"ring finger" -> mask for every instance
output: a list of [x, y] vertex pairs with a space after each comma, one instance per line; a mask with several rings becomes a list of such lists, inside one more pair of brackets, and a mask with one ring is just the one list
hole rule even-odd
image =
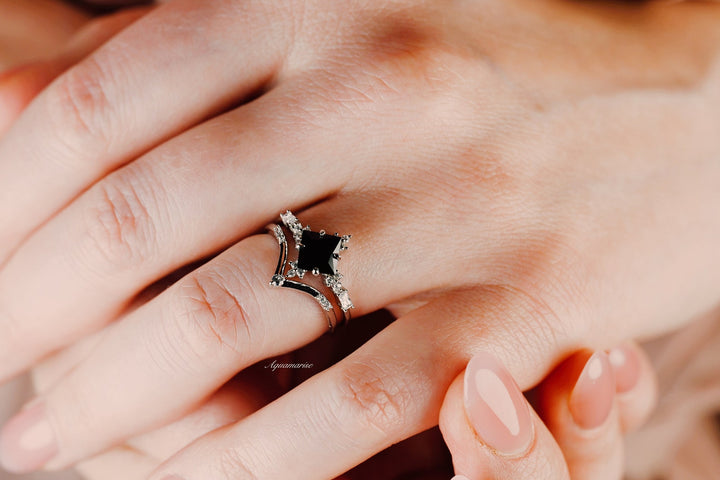
[[[296, 349], [321, 335], [326, 328], [320, 308], [311, 297], [269, 287], [268, 283], [278, 259], [278, 242], [270, 235], [264, 234], [247, 238], [176, 283], [152, 301], [129, 314], [105, 335], [82, 363], [9, 424], [3, 436], [3, 445], [15, 452], [27, 429], [39, 422], [54, 432], [53, 445], [26, 455], [8, 466], [16, 470], [36, 469], [55, 456], [49, 467], [62, 467], [120, 442], [140, 432], [172, 421], [197, 404], [241, 369], [261, 359]], [[393, 239], [401, 233], [402, 225], [378, 215], [374, 225], [364, 225], [350, 213], [356, 204], [345, 197], [338, 197], [310, 209], [302, 218], [333, 231], [360, 233], [353, 238], [351, 247], [340, 262], [359, 315], [447, 281], [453, 270], [439, 273], [431, 259], [431, 243], [418, 242], [418, 249], [398, 249]], [[377, 277], [384, 263], [412, 264], [416, 274], [408, 278], [401, 269], [389, 269], [387, 275]], [[365, 219], [364, 211], [380, 208], [373, 202], [369, 202], [354, 214]], [[314, 222], [334, 216], [338, 218], [333, 224]], [[412, 262], [415, 257], [427, 259]]]
[[[383, 157], [395, 154], [395, 149], [376, 148], [381, 138], [371, 145], [349, 140], [357, 125], [329, 112], [310, 119], [301, 112], [328, 107], [312, 104], [322, 95], [290, 88], [275, 90], [257, 101], [191, 130], [99, 182], [27, 240], [0, 272], [0, 380], [30, 367], [35, 361], [115, 318], [131, 299], [144, 288], [183, 265], [208, 256], [259, 229], [284, 208], [298, 208], [337, 193], [349, 181], [354, 166], [363, 160], [366, 175], [381, 150]], [[287, 106], [296, 98], [304, 98], [292, 107]], [[288, 129], [296, 133], [278, 135]], [[303, 127], [313, 122], [313, 129]]]

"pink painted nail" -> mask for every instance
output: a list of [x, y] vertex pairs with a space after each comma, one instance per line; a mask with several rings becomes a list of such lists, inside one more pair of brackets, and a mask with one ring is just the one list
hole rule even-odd
[[54, 433], [45, 413], [45, 406], [43, 402], [38, 402], [24, 409], [8, 422], [0, 434], [0, 462], [6, 470], [16, 473], [25, 473], [37, 470], [58, 454], [58, 448]]
[[615, 375], [616, 386], [616, 390], [618, 394], [626, 393], [633, 389], [639, 381], [641, 368], [640, 360], [636, 351], [628, 346], [624, 345], [620, 347], [610, 350], [608, 356]]
[[484, 443], [501, 454], [510, 455], [518, 455], [525, 452], [530, 447], [534, 433], [528, 404], [511, 375], [491, 354], [479, 353], [472, 358], [468, 364], [464, 378], [464, 398], [466, 413], [475, 431]]
[[590, 357], [578, 379], [570, 396], [569, 403], [570, 411], [576, 423], [583, 429], [592, 429], [597, 428], [604, 424], [612, 410], [615, 391], [615, 384], [611, 367], [607, 355], [603, 352], [597, 352]]

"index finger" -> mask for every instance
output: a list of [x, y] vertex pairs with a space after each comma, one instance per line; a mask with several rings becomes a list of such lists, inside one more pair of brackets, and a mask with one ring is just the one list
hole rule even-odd
[[254, 1], [238, 2], [229, 16], [225, 2], [202, 2], [179, 0], [157, 8], [57, 79], [32, 103], [0, 142], [0, 263], [5, 260], [26, 236], [94, 182], [155, 145], [240, 100], [272, 77], [284, 56], [286, 10], [268, 6], [268, 2]]

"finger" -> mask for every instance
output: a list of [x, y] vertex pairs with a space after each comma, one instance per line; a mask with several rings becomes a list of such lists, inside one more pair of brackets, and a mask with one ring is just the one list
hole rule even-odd
[[615, 399], [616, 395], [614, 373], [607, 356], [604, 352], [584, 352], [572, 356], [554, 371], [539, 387], [539, 413], [563, 450], [572, 480], [609, 480], [622, 478], [623, 466], [622, 433]]
[[[291, 351], [315, 339], [325, 332], [322, 311], [312, 298], [302, 294], [269, 288], [268, 279], [277, 264], [278, 244], [269, 234], [244, 240], [164, 293], [154, 301], [130, 315], [66, 379], [44, 395], [47, 416], [54, 419], [56, 434], [63, 446], [62, 453], [49, 467], [62, 466], [116, 444], [137, 433], [175, 419], [225, 382], [238, 370], [261, 359]], [[396, 240], [404, 228], [393, 221], [357, 212], [357, 201], [344, 196], [319, 205], [307, 213], [311, 221], [333, 218], [335, 223], [314, 223], [336, 231], [359, 233], [349, 251], [343, 254], [343, 270], [356, 307], [354, 314], [361, 315], [421, 291], [449, 283], [456, 273], [452, 267], [434, 271], [437, 265], [430, 259], [437, 237], [419, 239], [412, 249], [398, 249]], [[41, 277], [20, 283], [24, 273], [39, 271], [31, 262], [38, 261], [35, 255], [19, 254], [8, 265], [0, 280], [7, 288], [0, 290], [5, 305], [15, 302], [26, 333], [15, 337], [23, 339], [23, 349], [17, 349], [8, 335], [7, 349], [15, 349], [4, 364], [27, 362], [74, 328], [78, 319], [96, 321], [85, 316], [87, 309], [110, 309], [117, 284], [106, 286], [100, 293], [82, 301], [82, 308], [67, 298], [77, 297], [100, 282], [103, 278], [68, 288], [67, 268], [60, 268], [49, 276], [57, 280], [46, 285]], [[32, 290], [46, 291], [58, 299], [50, 310], [46, 305], [16, 303]], [[377, 270], [386, 264], [411, 264], [417, 272], [431, 272], [405, 277], [403, 270], [391, 269], [378, 279]], [[47, 326], [56, 317], [68, 319], [57, 332]], [[410, 216], [428, 211], [424, 205], [416, 205], [404, 212]], [[387, 200], [381, 197], [379, 203], [367, 202], [365, 208], [378, 211]], [[55, 265], [43, 263], [43, 276], [56, 269]], [[107, 402], [108, 392], [117, 392], [116, 402]], [[6, 284], [2, 281], [11, 270], [15, 280]], [[103, 275], [112, 275], [109, 268]]]
[[[185, 133], [97, 184], [27, 240], [0, 272], [0, 378], [6, 378], [28, 368], [44, 356], [111, 321], [142, 288], [188, 262], [205, 258], [263, 226], [285, 208], [301, 207], [335, 196], [312, 210], [309, 221], [334, 230], [369, 236], [346, 254], [359, 257], [347, 276], [349, 282], [373, 283], [373, 290], [382, 288], [379, 297], [373, 297], [357, 311], [368, 311], [381, 305], [380, 300], [398, 301], [416, 292], [454, 281], [454, 270], [446, 264], [440, 266], [432, 260], [438, 236], [453, 241], [449, 228], [441, 228], [436, 236], [419, 238], [410, 250], [397, 240], [406, 236], [405, 223], [382, 214], [388, 202], [396, 201], [394, 188], [368, 197], [361, 178], [352, 181], [354, 167], [362, 162], [369, 173], [405, 148], [390, 134], [378, 135], [371, 144], [354, 135], [360, 124], [327, 106], [324, 89], [308, 91], [303, 85], [297, 84], [277, 89], [254, 102]], [[395, 277], [376, 282], [377, 270], [387, 264], [412, 265], [415, 273], [401, 281], [404, 270], [391, 270]], [[404, 216], [427, 215], [446, 227], [441, 215], [431, 215], [432, 208], [415, 203], [403, 209]], [[412, 99], [404, 98], [383, 105], [390, 111], [409, 108]], [[300, 134], [284, 133], [288, 124], [299, 126]], [[343, 213], [346, 218], [329, 225], [328, 219], [338, 219]], [[303, 112], [320, 110], [316, 118]], [[43, 302], [28, 301], [42, 294]], [[286, 185], [280, 191], [267, 185]]]
[[[44, 356], [93, 331], [114, 318], [139, 290], [183, 265], [212, 255], [258, 229], [286, 208], [301, 208], [332, 197], [336, 211], [328, 209], [325, 201], [315, 212], [329, 230], [328, 220], [344, 213], [355, 222], [338, 223], [336, 231], [357, 226], [363, 216], [362, 229], [350, 232], [382, 235], [388, 246], [380, 259], [375, 252], [382, 240], [367, 245], [365, 254], [378, 260], [357, 271], [372, 282], [383, 264], [413, 265], [415, 274], [394, 282], [387, 281], [384, 296], [393, 302], [436, 285], [455, 282], [453, 267], [433, 261], [438, 236], [454, 242], [443, 205], [431, 206], [411, 202], [402, 209], [402, 217], [387, 214], [387, 204], [397, 201], [397, 191], [415, 189], [397, 177], [389, 188], [368, 194], [365, 176], [383, 173], [387, 161], [407, 154], [389, 126], [399, 112], [428, 112], [437, 99], [410, 95], [393, 96], [373, 108], [373, 129], [378, 130], [371, 143], [355, 134], [368, 123], [362, 116], [350, 116], [327, 98], [328, 92], [352, 99], [381, 79], [358, 80], [361, 86], [338, 87], [335, 80], [316, 85], [312, 75], [278, 88], [251, 103], [186, 132], [100, 181], [30, 237], [0, 271], [0, 378], [6, 378], [28, 368]], [[426, 215], [438, 223], [438, 235], [423, 236], [406, 249], [400, 240], [407, 237], [407, 218]], [[429, 127], [423, 121], [407, 126], [420, 132]], [[479, 262], [492, 257], [491, 248], [484, 248]], [[477, 246], [490, 243], [489, 238], [478, 238]], [[364, 174], [354, 174], [360, 164]], [[487, 232], [499, 231], [488, 224]], [[402, 276], [408, 269], [393, 271]], [[30, 301], [42, 295], [43, 302]], [[464, 226], [465, 218], [454, 217]]]
[[79, 464], [75, 469], [80, 476], [87, 480], [143, 480], [148, 477], [162, 461], [129, 447], [119, 447]]
[[[174, 475], [185, 480], [239, 478], [283, 478], [291, 475], [297, 479], [333, 478], [389, 446], [435, 425], [445, 391], [472, 352], [484, 349], [495, 352], [519, 378], [521, 386], [529, 387], [547, 369], [553, 352], [564, 350], [557, 343], [566, 337], [559, 335], [541, 339], [528, 335], [521, 340], [509, 333], [520, 330], [531, 311], [520, 301], [512, 306], [508, 304], [507, 292], [490, 289], [480, 292], [463, 292], [435, 302], [399, 319], [343, 361], [308, 380], [284, 396], [235, 425], [209, 434], [185, 449], [155, 472], [150, 480], [159, 480]], [[294, 446], [289, 450], [285, 447], [290, 441]]]
[[[278, 242], [268, 234], [249, 238], [170, 288], [156, 299], [135, 311], [118, 323], [90, 348], [91, 353], [62, 380], [42, 396], [49, 413], [56, 420], [56, 434], [63, 446], [64, 462], [69, 463], [120, 442], [129, 437], [178, 418], [244, 367], [262, 358], [287, 352], [307, 343], [323, 334], [327, 328], [322, 311], [312, 297], [282, 289], [271, 288], [268, 284], [279, 254]], [[26, 467], [15, 462], [10, 468], [36, 468]], [[118, 393], [108, 398], [109, 391]], [[93, 404], [92, 411], [84, 408]]]
[[432, 478], [437, 478], [437, 474], [441, 474], [443, 480], [448, 480], [448, 474], [450, 465], [449, 456], [439, 429], [433, 428], [392, 446], [383, 451], [338, 477], [334, 480], [366, 480], [370, 478], [374, 480], [393, 480], [409, 478], [428, 480]]
[[283, 394], [285, 390], [281, 385], [279, 374], [259, 364], [243, 371], [234, 377], [218, 391], [193, 411], [174, 422], [148, 433], [144, 433], [129, 440], [127, 444], [136, 449], [163, 460], [170, 457], [193, 441], [214, 430], [236, 422], [250, 415]]
[[[355, 155], [346, 162], [337, 162], [335, 154], [348, 148], [346, 132], [354, 131], [355, 123], [337, 124], [338, 116], [322, 120], [335, 127], [337, 135], [330, 140], [322, 128], [295, 137], [283, 133], [288, 122], [299, 122], [304, 109], [320, 99], [306, 97], [298, 106], [299, 87], [268, 94], [255, 102], [198, 127], [100, 182], [28, 239], [0, 271], [0, 378], [12, 376], [34, 364], [38, 359], [111, 321], [141, 289], [185, 264], [213, 254], [265, 225], [284, 209], [311, 204], [337, 192], [351, 174], [351, 165], [370, 149], [354, 141]], [[43, 302], [26, 302], [37, 295], [43, 295]], [[318, 155], [318, 146], [326, 147], [321, 150], [334, 154]], [[287, 107], [292, 100], [297, 108]]]
[[103, 337], [111, 333], [125, 317], [153, 299], [171, 285], [184, 276], [187, 272], [192, 271], [192, 264], [160, 280], [144, 290], [132, 300], [121, 316], [117, 318], [116, 322], [105, 327], [101, 330], [92, 334], [88, 335], [37, 363], [30, 372], [35, 393], [41, 394], [47, 391], [64, 377], [93, 352]]
[[77, 465], [76, 469], [88, 479], [109, 480], [144, 480], [166, 459], [196, 439], [211, 431], [237, 421], [252, 413], [278, 395], [278, 385], [272, 375], [268, 375], [267, 371], [254, 369], [243, 372], [210, 398], [206, 403], [176, 422], [133, 439], [125, 445], [111, 450]]
[[52, 59], [34, 62], [0, 74], [0, 135], [6, 132], [19, 115], [38, 94], [64, 71], [85, 57], [114, 35], [146, 13], [149, 9], [128, 9], [115, 14], [102, 17], [90, 21], [77, 31], [62, 50]]
[[623, 433], [627, 431], [627, 427], [638, 427], [649, 415], [657, 396], [654, 373], [641, 349], [634, 344], [630, 343], [610, 350], [608, 354], [584, 352], [574, 355], [565, 361], [543, 382], [538, 390], [538, 397], [541, 415], [564, 452], [573, 479], [584, 480], [603, 480], [623, 477]]
[[0, 135], [4, 134], [31, 100], [49, 83], [56, 77], [57, 73], [53, 62], [39, 62], [22, 66], [0, 74]]
[[492, 355], [482, 352], [471, 359], [463, 375], [458, 376], [450, 387], [445, 397], [440, 414], [440, 427], [452, 455], [455, 472], [470, 480], [512, 479], [521, 480], [557, 480], [570, 479], [562, 452], [543, 422], [535, 413], [525, 399], [510, 374]]
[[658, 398], [658, 392], [657, 375], [645, 351], [632, 341], [608, 351], [608, 356], [616, 378], [617, 395], [616, 399], [618, 406], [621, 430], [625, 433], [631, 432], [637, 429], [645, 423], [655, 408]]
[[[0, 193], [12, 206], [0, 201], [0, 220], [4, 227], [0, 239], [0, 259], [4, 258], [33, 230], [95, 181], [156, 144], [236, 102], [268, 81], [277, 70], [283, 55], [290, 9], [265, 6], [266, 2], [243, 2], [232, 9], [234, 15], [228, 15], [227, 2], [202, 2], [179, 0], [158, 7], [56, 80], [27, 109], [0, 143]], [[188, 29], [190, 24], [204, 27]]]

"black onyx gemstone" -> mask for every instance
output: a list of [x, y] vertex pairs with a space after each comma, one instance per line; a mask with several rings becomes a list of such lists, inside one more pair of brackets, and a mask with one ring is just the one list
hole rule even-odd
[[320, 233], [308, 230], [302, 231], [302, 238], [298, 256], [298, 268], [303, 270], [312, 271], [316, 269], [321, 273], [331, 275], [337, 274], [337, 257], [340, 252], [342, 239], [340, 237], [326, 234], [322, 235]]

